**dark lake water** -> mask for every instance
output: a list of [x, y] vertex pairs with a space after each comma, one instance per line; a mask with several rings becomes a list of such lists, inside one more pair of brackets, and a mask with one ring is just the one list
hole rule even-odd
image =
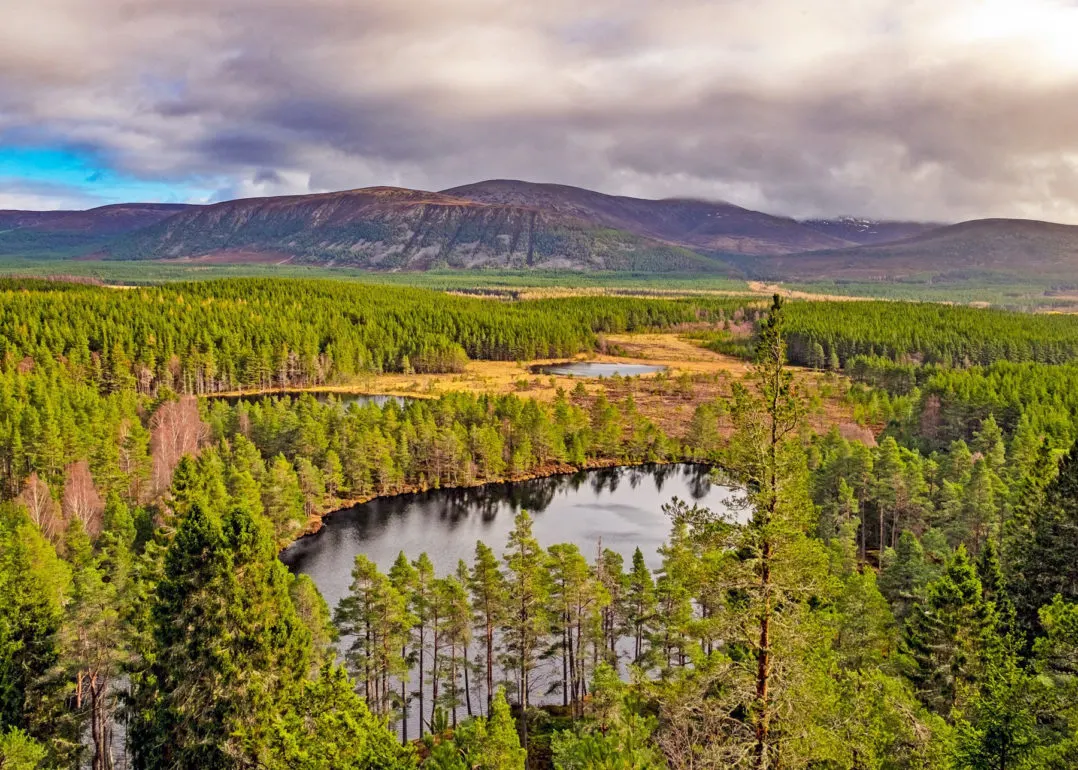
[[[379, 499], [328, 515], [320, 532], [295, 542], [281, 554], [281, 560], [294, 572], [309, 574], [332, 609], [347, 592], [355, 556], [363, 552], [386, 573], [401, 550], [411, 559], [426, 551], [440, 576], [453, 572], [460, 558], [471, 564], [477, 539], [489, 544], [499, 557], [503, 554], [515, 515], [522, 509], [533, 515], [535, 536], [543, 546], [564, 542], [576, 543], [591, 563], [600, 544], [622, 554], [628, 569], [634, 549], [639, 546], [653, 570], [662, 563], [657, 550], [667, 538], [670, 524], [661, 507], [675, 497], [719, 510], [728, 510], [726, 502], [733, 494], [729, 488], [712, 483], [709, 468], [691, 463], [602, 469], [540, 479], [457, 490], [443, 490]], [[543, 694], [559, 679], [560, 664], [553, 659], [542, 662], [533, 675], [532, 702], [560, 702], [560, 695]], [[470, 684], [474, 704], [485, 704], [482, 676], [475, 675]], [[418, 705], [413, 702], [408, 718], [408, 733], [413, 739], [420, 731]], [[625, 662], [632, 658], [628, 640], [619, 645], [619, 658]], [[477, 671], [481, 669], [478, 643], [469, 653]], [[513, 682], [512, 675], [498, 666], [498, 681]], [[409, 685], [414, 688], [418, 677], [413, 669]], [[423, 687], [430, 709], [430, 685]]]
[[712, 483], [708, 467], [692, 464], [672, 464], [602, 469], [521, 482], [382, 498], [328, 515], [320, 532], [295, 542], [280, 555], [283, 562], [293, 571], [309, 574], [332, 608], [347, 591], [355, 555], [363, 552], [385, 572], [402, 549], [411, 560], [426, 550], [441, 576], [454, 570], [459, 558], [471, 563], [477, 539], [487, 543], [501, 557], [517, 511], [526, 510], [534, 517], [534, 533], [543, 547], [562, 542], [576, 543], [591, 562], [599, 543], [624, 555], [627, 567], [634, 549], [639, 546], [653, 569], [661, 562], [655, 550], [667, 539], [670, 523], [660, 508], [674, 497], [726, 511], [725, 501], [732, 495], [728, 488]]
[[571, 376], [588, 378], [611, 377], [616, 374], [624, 377], [655, 373], [666, 370], [666, 366], [621, 363], [611, 362], [566, 362], [568, 363], [535, 366], [534, 370], [539, 373], [563, 376]]
[[305, 392], [287, 391], [282, 391], [232, 396], [210, 396], [215, 400], [221, 400], [233, 405], [241, 402], [252, 403], [278, 398], [286, 398], [292, 400], [297, 400], [303, 395], [311, 395], [321, 403], [327, 403], [334, 400], [346, 407], [351, 404], [363, 405], [370, 404], [381, 406], [394, 399], [399, 405], [404, 405], [408, 399], [404, 397], [380, 394], [341, 393], [328, 391], [309, 391]]

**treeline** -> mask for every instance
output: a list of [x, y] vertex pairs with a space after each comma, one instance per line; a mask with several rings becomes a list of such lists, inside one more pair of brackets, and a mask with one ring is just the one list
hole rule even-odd
[[515, 360], [566, 356], [594, 348], [597, 333], [630, 331], [721, 319], [739, 304], [732, 300], [644, 300], [602, 297], [586, 297], [528, 302], [492, 302], [422, 290], [344, 282], [232, 279], [126, 290], [33, 281], [0, 281], [0, 361], [5, 369], [62, 368], [76, 380], [93, 382], [105, 390], [155, 394], [163, 387], [179, 393], [200, 394], [240, 388], [287, 388], [345, 381], [367, 372], [452, 372], [461, 370], [468, 359]]
[[935, 364], [946, 367], [964, 367], [990, 364], [997, 361], [1059, 363], [1073, 361], [1078, 355], [1078, 319], [1065, 315], [1031, 314], [930, 303], [858, 302], [793, 302], [788, 307], [788, 353], [791, 363], [819, 368], [837, 368], [860, 356], [881, 357], [900, 362]]
[[1075, 416], [1078, 412], [1078, 367], [1074, 364], [1052, 365], [1028, 362], [1024, 363], [1001, 362], [959, 370], [926, 365], [898, 364], [879, 358], [857, 358], [850, 362], [846, 370], [855, 381], [871, 387], [869, 391], [855, 395], [862, 399], [883, 393], [883, 418], [893, 423], [892, 429], [906, 442], [929, 448], [940, 448], [957, 439], [969, 439], [982, 420], [992, 415], [1008, 436], [1017, 435], [1025, 442], [1044, 439], [1053, 449], [1067, 449], [1078, 437]]
[[170, 487], [175, 469], [184, 456], [210, 452], [226, 477], [233, 465], [243, 468], [262, 489], [261, 493], [278, 542], [286, 543], [302, 530], [309, 517], [340, 506], [340, 501], [420, 489], [464, 485], [581, 467], [595, 461], [636, 463], [682, 457], [681, 447], [641, 414], [630, 397], [617, 401], [560, 394], [551, 405], [511, 395], [496, 396], [449, 393], [437, 399], [346, 406], [333, 399], [323, 404], [309, 394], [230, 404], [222, 400], [197, 401], [192, 397], [149, 402], [130, 391], [102, 394], [94, 385], [32, 372], [0, 374], [0, 490], [4, 497], [21, 499], [46, 535], [61, 531], [72, 518], [80, 518], [85, 529], [95, 534], [100, 529], [107, 499], [113, 493], [130, 506], [151, 506]]
[[308, 395], [228, 404], [216, 400], [205, 407], [213, 438], [229, 441], [248, 437], [265, 457], [282, 455], [292, 462], [309, 461], [326, 470], [339, 494], [354, 497], [394, 493], [418, 487], [460, 486], [512, 476], [519, 477], [556, 466], [583, 466], [590, 460], [605, 459], [632, 463], [663, 460], [680, 455], [679, 447], [639, 412], [631, 397], [612, 403], [602, 393], [585, 409], [562, 391], [550, 405], [512, 395], [478, 395], [451, 392], [433, 400], [415, 399], [400, 405], [392, 399], [380, 407], [373, 404], [343, 406], [337, 401], [320, 402]]

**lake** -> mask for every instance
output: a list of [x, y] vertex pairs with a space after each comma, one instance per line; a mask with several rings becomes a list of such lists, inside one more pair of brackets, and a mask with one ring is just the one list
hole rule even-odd
[[[332, 609], [348, 591], [355, 555], [363, 553], [386, 573], [401, 550], [411, 559], [427, 551], [439, 576], [454, 572], [459, 558], [471, 565], [477, 540], [482, 540], [502, 557], [516, 513], [526, 509], [534, 518], [533, 532], [542, 546], [566, 542], [576, 543], [591, 563], [600, 544], [623, 555], [628, 570], [634, 549], [639, 546], [653, 571], [662, 563], [657, 551], [669, 534], [669, 522], [661, 507], [675, 497], [726, 512], [731, 489], [712, 482], [709, 468], [695, 464], [670, 464], [600, 469], [527, 481], [381, 498], [328, 515], [321, 530], [292, 544], [281, 555], [281, 559], [293, 572], [309, 574]], [[559, 703], [559, 695], [547, 693], [547, 687], [558, 681], [560, 665], [554, 659], [543, 661], [533, 673], [533, 703]], [[481, 675], [472, 678], [470, 688], [475, 705], [486, 703]], [[407, 733], [414, 738], [420, 731], [418, 708], [414, 702], [407, 721]], [[631, 659], [630, 641], [626, 638], [617, 647], [622, 662]], [[498, 666], [498, 680], [512, 681], [512, 674]], [[477, 667], [480, 653], [478, 644], [470, 650]], [[423, 688], [429, 709], [431, 692], [429, 684]], [[414, 688], [417, 674], [413, 671], [410, 679]]]
[[686, 463], [600, 469], [525, 481], [382, 498], [328, 515], [320, 532], [300, 539], [281, 553], [281, 560], [292, 570], [310, 575], [332, 608], [347, 591], [355, 555], [363, 552], [385, 572], [402, 549], [411, 560], [426, 550], [441, 576], [454, 570], [460, 558], [471, 564], [477, 539], [486, 542], [501, 557], [516, 513], [525, 509], [534, 517], [534, 534], [543, 547], [562, 542], [576, 543], [591, 562], [599, 544], [622, 554], [628, 566], [634, 549], [639, 546], [653, 570], [661, 563], [656, 550], [667, 538], [670, 523], [660, 508], [674, 497], [724, 511], [732, 490], [713, 483], [707, 466]]
[[610, 377], [617, 375], [625, 377], [656, 373], [667, 370], [665, 366], [606, 362], [568, 362], [559, 364], [539, 365], [532, 368], [536, 373], [589, 378]]

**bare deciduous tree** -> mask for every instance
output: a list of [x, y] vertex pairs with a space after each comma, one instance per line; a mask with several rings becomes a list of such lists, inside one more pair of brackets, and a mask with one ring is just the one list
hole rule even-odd
[[103, 525], [104, 500], [94, 485], [87, 460], [81, 460], [67, 466], [65, 474], [66, 478], [62, 500], [63, 514], [68, 521], [78, 519], [88, 534], [93, 538], [100, 533]]
[[46, 482], [35, 472], [27, 478], [17, 499], [26, 509], [31, 519], [45, 537], [55, 543], [60, 539], [64, 528], [62, 516]]
[[174, 469], [184, 455], [196, 455], [209, 434], [208, 427], [201, 419], [196, 398], [192, 396], [185, 396], [176, 401], [168, 401], [161, 405], [151, 419], [151, 450], [153, 466], [153, 482], [155, 493], [160, 494], [170, 486]]

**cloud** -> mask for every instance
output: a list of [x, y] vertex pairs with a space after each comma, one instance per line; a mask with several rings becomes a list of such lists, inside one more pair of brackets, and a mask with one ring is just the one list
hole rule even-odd
[[1078, 221], [1078, 8], [1056, 0], [815, 0], [607, 0], [518, 3], [507, 0], [152, 0], [40, 0], [15, 4], [0, 31], [0, 143], [42, 143], [82, 148], [113, 172], [159, 183], [217, 185], [210, 198], [308, 192], [386, 183], [437, 189], [495, 176], [562, 182], [621, 194], [706, 196], [796, 216], [849, 214], [953, 220], [979, 216], [1025, 216]]
[[0, 210], [78, 210], [95, 207], [105, 202], [76, 186], [61, 184], [10, 176], [0, 176]]

